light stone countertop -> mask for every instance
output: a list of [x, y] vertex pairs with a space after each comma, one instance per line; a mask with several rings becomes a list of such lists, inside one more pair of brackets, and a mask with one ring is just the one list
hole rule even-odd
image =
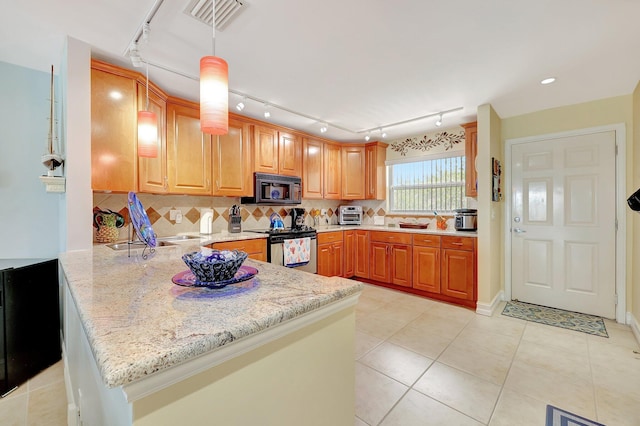
[[[103, 381], [109, 388], [124, 385], [234, 342], [361, 292], [363, 284], [338, 277], [328, 278], [249, 259], [244, 264], [258, 269], [258, 274], [253, 279], [215, 290], [211, 289], [184, 287], [173, 284], [171, 280], [174, 275], [188, 269], [181, 258], [183, 253], [200, 249], [201, 241], [212, 241], [209, 236], [160, 248], [146, 260], [141, 258], [142, 249], [133, 249], [129, 258], [126, 250], [116, 251], [98, 244], [89, 250], [67, 252], [60, 255], [59, 260]], [[236, 239], [245, 235], [228, 234]], [[259, 234], [245, 233], [257, 239]]]
[[477, 231], [458, 231], [454, 229], [449, 230], [427, 229], [399, 228], [399, 226], [391, 227], [384, 225], [331, 225], [327, 226], [320, 226], [315, 229], [320, 233], [323, 232], [351, 230], [365, 230], [374, 231], [397, 232], [440, 235], [445, 236], [468, 237], [477, 238]]

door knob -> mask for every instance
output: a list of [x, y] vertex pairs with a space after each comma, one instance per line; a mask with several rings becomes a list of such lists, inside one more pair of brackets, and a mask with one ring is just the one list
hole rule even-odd
[[518, 233], [524, 233], [527, 231], [519, 228], [513, 228], [513, 232]]

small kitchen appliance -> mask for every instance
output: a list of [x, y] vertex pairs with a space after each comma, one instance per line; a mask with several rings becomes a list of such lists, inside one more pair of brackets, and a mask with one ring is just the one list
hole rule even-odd
[[300, 177], [277, 175], [261, 173], [254, 173], [254, 197], [241, 197], [241, 204], [248, 204], [275, 205], [296, 204], [301, 204], [302, 200], [302, 186]]
[[458, 231], [477, 231], [477, 209], [456, 209], [455, 212], [455, 229]]
[[338, 214], [339, 216], [338, 223], [341, 225], [361, 225], [363, 213], [362, 206], [352, 205], [347, 205], [343, 206], [339, 206]]
[[640, 211], [640, 189], [639, 189], [627, 199], [627, 202], [630, 208], [634, 211]]
[[291, 220], [291, 229], [301, 229], [305, 227], [305, 208], [293, 208], [290, 210]]

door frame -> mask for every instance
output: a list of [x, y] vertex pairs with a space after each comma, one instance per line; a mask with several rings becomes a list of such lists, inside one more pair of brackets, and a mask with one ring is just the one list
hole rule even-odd
[[615, 309], [617, 323], [626, 323], [626, 175], [626, 131], [624, 123], [614, 124], [573, 130], [555, 133], [551, 133], [505, 140], [505, 170], [509, 172], [505, 173], [504, 236], [504, 256], [505, 300], [511, 300], [512, 293], [511, 242], [511, 220], [512, 192], [508, 189], [512, 187], [511, 165], [513, 145], [525, 143], [536, 142], [566, 137], [580, 136], [610, 131], [615, 131], [615, 141], [617, 154], [615, 158], [616, 193], [615, 214], [617, 223], [616, 240], [615, 290], [617, 301]]

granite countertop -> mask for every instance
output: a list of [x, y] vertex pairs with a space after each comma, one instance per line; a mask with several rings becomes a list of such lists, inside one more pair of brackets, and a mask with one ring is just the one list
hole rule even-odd
[[[63, 253], [58, 257], [104, 383], [109, 387], [121, 386], [227, 345], [239, 339], [250, 336], [350, 296], [360, 294], [362, 283], [337, 277], [328, 278], [249, 259], [243, 264], [257, 268], [258, 273], [254, 279], [216, 290], [178, 286], [172, 283], [172, 277], [178, 273], [188, 269], [181, 259], [183, 253], [200, 249], [201, 240], [193, 239], [171, 246], [160, 247], [146, 260], [141, 258], [142, 249], [132, 250], [130, 258], [126, 250], [115, 251], [105, 246], [94, 246], [93, 249]], [[253, 238], [259, 238], [258, 234], [246, 233]], [[243, 235], [229, 234], [237, 239]], [[208, 235], [204, 240], [211, 241]]]
[[331, 225], [327, 226], [322, 226], [315, 228], [319, 233], [323, 232], [347, 230], [367, 230], [374, 231], [397, 232], [440, 235], [445, 236], [470, 237], [477, 238], [477, 231], [458, 231], [454, 229], [449, 230], [427, 229], [399, 228], [399, 226], [391, 227], [384, 225]]

